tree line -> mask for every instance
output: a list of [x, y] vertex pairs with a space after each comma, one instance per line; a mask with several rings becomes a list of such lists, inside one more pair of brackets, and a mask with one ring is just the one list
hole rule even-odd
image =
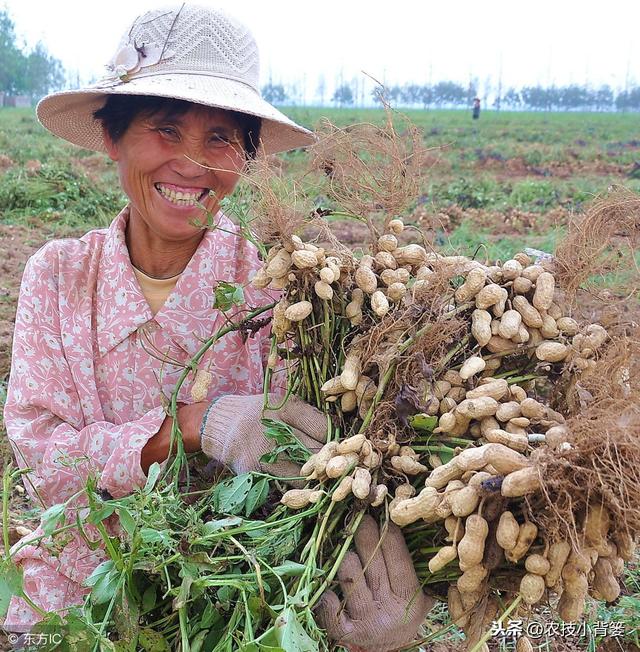
[[[640, 85], [616, 92], [608, 85], [592, 88], [586, 85], [571, 84], [563, 86], [526, 86], [519, 89], [513, 88], [489, 90], [485, 88], [483, 92], [485, 108], [519, 110], [548, 111], [576, 110], [593, 111], [640, 111]], [[372, 90], [372, 99], [379, 103], [383, 97], [393, 105], [415, 108], [462, 108], [470, 106], [480, 92], [474, 84], [464, 85], [451, 81], [441, 81], [434, 84], [415, 84], [395, 85], [385, 88], [377, 87]], [[296, 100], [295, 94], [288, 92], [284, 85], [269, 83], [262, 88], [263, 97], [272, 103], [281, 104]], [[339, 84], [331, 97], [331, 102], [337, 106], [353, 106], [357, 98], [351, 84]]]
[[[485, 108], [546, 111], [569, 110], [622, 111], [640, 111], [640, 86], [633, 86], [617, 92], [606, 84], [597, 88], [576, 84], [546, 87], [541, 85], [502, 89], [502, 85], [492, 88], [487, 80], [482, 91], [483, 104]], [[30, 51], [18, 46], [14, 24], [6, 9], [0, 9], [0, 93], [11, 95], [28, 95], [34, 100], [52, 91], [63, 88], [65, 81], [65, 71], [61, 62], [50, 54], [41, 42]], [[467, 86], [453, 81], [442, 81], [432, 84], [410, 83], [372, 89], [372, 102], [380, 102], [382, 96], [393, 105], [415, 108], [468, 108], [479, 93], [476, 81], [472, 80]], [[331, 104], [344, 107], [363, 103], [362, 91], [358, 94], [357, 79], [350, 83], [339, 83], [330, 97], [325, 95], [326, 88], [323, 76], [318, 87], [319, 105], [329, 99]], [[275, 104], [302, 103], [297, 86], [286, 87], [282, 84], [270, 82], [262, 88], [263, 98]]]
[[51, 91], [61, 89], [65, 82], [65, 73], [62, 63], [57, 59], [51, 56], [43, 44], [39, 43], [30, 51], [18, 46], [15, 31], [15, 26], [6, 10], [0, 10], [0, 92], [9, 95], [27, 95], [34, 99], [41, 97]]

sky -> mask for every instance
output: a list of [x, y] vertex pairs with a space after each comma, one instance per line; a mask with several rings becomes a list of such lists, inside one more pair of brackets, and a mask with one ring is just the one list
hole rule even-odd
[[[327, 94], [341, 81], [352, 84], [355, 79], [364, 87], [374, 86], [371, 77], [390, 85], [411, 82], [421, 84], [450, 79], [466, 85], [475, 77], [481, 87], [496, 84], [501, 76], [503, 88], [540, 84], [608, 84], [617, 90], [640, 82], [640, 43], [637, 38], [640, 15], [640, 0], [395, 0], [391, 1], [305, 0], [198, 0], [229, 11], [250, 26], [260, 47], [262, 81], [297, 85], [298, 93], [308, 101], [316, 99], [320, 79], [324, 77]], [[168, 3], [146, 0], [5, 0], [4, 4], [15, 23], [17, 36], [30, 48], [40, 39], [81, 83], [101, 76], [106, 62], [113, 56], [120, 37], [137, 15], [150, 8]]]

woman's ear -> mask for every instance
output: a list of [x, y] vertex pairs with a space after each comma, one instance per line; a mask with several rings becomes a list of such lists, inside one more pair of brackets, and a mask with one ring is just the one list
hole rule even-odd
[[114, 161], [118, 161], [119, 157], [119, 153], [117, 144], [111, 137], [107, 130], [103, 126], [102, 130], [103, 134], [103, 139], [105, 146], [106, 151], [110, 159]]

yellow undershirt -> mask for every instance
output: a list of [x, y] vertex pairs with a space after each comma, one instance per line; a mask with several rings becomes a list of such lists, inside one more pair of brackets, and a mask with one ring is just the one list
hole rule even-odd
[[133, 266], [135, 275], [137, 279], [142, 292], [154, 315], [161, 309], [174, 288], [181, 274], [165, 279], [156, 279], [145, 274]]

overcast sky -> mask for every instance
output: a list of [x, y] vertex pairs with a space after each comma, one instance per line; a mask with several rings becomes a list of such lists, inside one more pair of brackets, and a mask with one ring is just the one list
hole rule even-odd
[[[502, 71], [503, 87], [542, 84], [586, 83], [624, 88], [627, 81], [640, 84], [640, 44], [637, 39], [640, 22], [640, 0], [386, 0], [351, 1], [347, 0], [289, 0], [267, 2], [263, 0], [199, 0], [223, 8], [245, 21], [253, 30], [261, 50], [263, 81], [296, 82], [308, 99], [315, 95], [320, 75], [324, 75], [329, 90], [341, 78], [349, 82], [363, 71], [388, 84], [411, 82], [420, 83], [450, 79], [466, 84], [474, 76], [483, 85], [488, 76], [496, 82]], [[18, 36], [31, 46], [42, 39], [52, 54], [84, 81], [102, 75], [104, 64], [111, 58], [122, 34], [137, 15], [149, 8], [168, 4], [149, 0], [8, 0], [4, 3], [15, 23]]]

